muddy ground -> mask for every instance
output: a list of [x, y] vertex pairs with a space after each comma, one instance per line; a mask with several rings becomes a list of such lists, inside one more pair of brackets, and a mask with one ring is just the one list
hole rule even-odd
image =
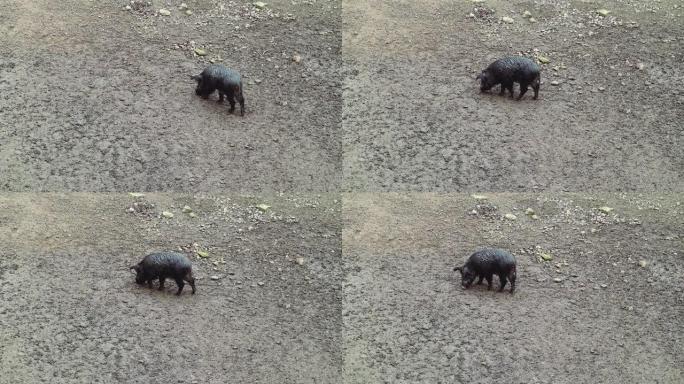
[[[260, 11], [249, 1], [185, 0], [193, 14], [188, 15], [178, 8], [182, 1], [134, 2], [130, 10], [123, 8], [131, 1], [29, 1], [13, 0], [3, 2], [0, 16], [0, 189], [14, 191], [290, 191], [335, 191], [341, 179], [341, 59], [340, 0], [308, 2], [271, 1]], [[243, 74], [247, 111], [245, 117], [228, 113], [228, 105], [217, 105], [217, 95], [206, 101], [194, 95], [194, 83], [188, 76], [199, 73], [213, 59]], [[194, 48], [204, 49], [207, 56], [196, 56]], [[169, 17], [157, 13], [162, 7], [170, 11]]]
[[[536, 191], [681, 191], [684, 186], [684, 134], [681, 125], [684, 96], [680, 84], [684, 81], [681, 21], [684, 11], [680, 1], [511, 1], [487, 0], [483, 2], [428, 0], [424, 1], [346, 1], [343, 5], [343, 61], [353, 72], [345, 79], [343, 120], [345, 188], [349, 191]], [[492, 61], [509, 53], [548, 58], [550, 63], [542, 65], [541, 99], [534, 101], [530, 92], [519, 102], [493, 94], [480, 94], [475, 76]], [[605, 18], [597, 14], [601, 7], [611, 11]], [[512, 25], [501, 21], [502, 16], [514, 19]], [[522, 16], [528, 10], [536, 23]]]
[[[347, 383], [681, 383], [684, 379], [684, 326], [681, 320], [684, 306], [683, 259], [684, 195], [615, 195], [569, 194], [558, 195], [490, 194], [485, 202], [466, 195], [430, 195], [366, 194], [345, 196], [343, 240], [346, 278], [344, 285], [344, 372]], [[518, 275], [516, 293], [487, 291], [485, 285], [463, 290], [452, 268], [481, 246], [508, 248], [518, 259]], [[529, 208], [535, 211], [538, 220], [523, 213]], [[552, 255], [552, 261], [541, 261], [540, 253]], [[518, 217], [515, 221], [502, 218], [508, 212]], [[613, 208], [609, 213], [600, 212], [601, 207]]]
[[[341, 379], [341, 285], [340, 202], [333, 196], [264, 197], [153, 195], [137, 198], [127, 195], [87, 194], [17, 194], [0, 196], [0, 359], [0, 383], [153, 383], [339, 383]], [[154, 250], [181, 250], [191, 256], [197, 279], [197, 293], [192, 295], [188, 285], [180, 297], [175, 296], [176, 284], [168, 279], [164, 292], [137, 286], [127, 267]], [[182, 212], [184, 205], [192, 208], [196, 218]], [[272, 205], [265, 213], [254, 206], [259, 204]], [[163, 211], [174, 213], [172, 218], [161, 217]], [[199, 257], [196, 251], [209, 252], [206, 258]], [[135, 201], [140, 204], [129, 212]]]

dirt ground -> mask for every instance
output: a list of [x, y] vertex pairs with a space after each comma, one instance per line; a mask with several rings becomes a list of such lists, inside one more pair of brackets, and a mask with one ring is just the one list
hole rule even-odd
[[[189, 0], [190, 17], [177, 7], [183, 2], [152, 1], [150, 7], [140, 0], [127, 10], [130, 1], [33, 0], [4, 0], [0, 14], [0, 189], [12, 191], [257, 191], [335, 191], [341, 179], [341, 21], [340, 0], [308, 2], [283, 0], [269, 1], [266, 8], [260, 11], [249, 1]], [[243, 73], [247, 111], [245, 117], [228, 114], [228, 105], [217, 105], [217, 95], [206, 101], [196, 96], [190, 75], [198, 74], [213, 59]], [[204, 49], [207, 55], [199, 58], [193, 49]], [[170, 17], [157, 14], [162, 7], [170, 11]]]
[[[683, 258], [684, 195], [490, 194], [485, 202], [466, 195], [353, 194], [345, 196], [343, 240], [345, 272], [343, 315], [344, 319], [345, 383], [679, 383], [683, 382], [684, 308]], [[479, 247], [499, 247], [511, 251], [518, 260], [518, 279], [515, 293], [486, 291], [486, 284], [463, 291], [453, 269]], [[541, 261], [540, 254], [550, 254], [553, 260]], [[517, 215], [516, 221], [503, 218], [506, 213]], [[523, 213], [531, 207], [537, 219]], [[601, 207], [613, 208], [609, 213], [600, 212]]]
[[[680, 85], [684, 80], [682, 47], [684, 6], [678, 1], [519, 1], [487, 0], [483, 2], [427, 0], [423, 1], [346, 1], [343, 5], [343, 61], [353, 72], [345, 79], [343, 97], [344, 171], [347, 191], [579, 191], [683, 191], [684, 133], [681, 126], [684, 94]], [[540, 99], [534, 102], [531, 93], [519, 102], [493, 94], [481, 94], [474, 77], [494, 60], [511, 53], [550, 59], [542, 68]], [[603, 18], [596, 11], [602, 8], [611, 11]], [[502, 16], [514, 19], [512, 25], [501, 21]], [[536, 23], [522, 16], [528, 10]]]
[[[262, 197], [154, 195], [135, 198], [129, 195], [89, 194], [13, 194], [0, 196], [0, 352], [0, 383], [77, 383], [339, 383], [341, 375], [341, 229], [339, 225], [341, 203], [333, 196]], [[168, 280], [164, 292], [137, 286], [128, 266], [137, 262], [148, 252], [180, 249], [190, 255], [198, 282], [195, 296], [187, 286], [180, 297], [175, 296], [176, 284]], [[254, 207], [259, 204], [272, 205], [265, 213]], [[186, 205], [192, 208], [195, 218], [181, 211]], [[171, 219], [160, 216], [165, 210], [175, 214]], [[209, 252], [206, 258], [199, 257], [196, 251]]]

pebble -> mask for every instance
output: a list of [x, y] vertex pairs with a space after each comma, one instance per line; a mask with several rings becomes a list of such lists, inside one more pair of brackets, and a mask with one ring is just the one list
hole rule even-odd
[[553, 281], [557, 283], [559, 283], [563, 281], [563, 279], [558, 277], [556, 278], [554, 278]]
[[266, 7], [267, 5], [268, 4], [260, 1], [253, 3], [254, 6], [260, 9], [262, 9]]
[[188, 9], [188, 7], [186, 3], [182, 3], [177, 7], [181, 10]]
[[259, 286], [263, 286], [264, 284], [264, 282], [258, 282], [257, 285]]
[[554, 80], [555, 81], [551, 81], [551, 85], [556, 86], [560, 85], [560, 83], [558, 81]]
[[528, 208], [525, 210], [525, 214], [528, 215], [534, 215], [535, 213], [535, 212], [532, 208]]
[[547, 64], [550, 63], [550, 59], [544, 56], [538, 56], [537, 58], [539, 62], [543, 64]]
[[639, 262], [639, 266], [643, 268], [647, 266], [647, 261], [645, 260], [640, 260]]
[[534, 23], [538, 22], [537, 21], [534, 17], [530, 17], [529, 20], [529, 22]]
[[292, 61], [296, 63], [300, 63], [302, 59], [302, 58], [299, 54], [295, 54], [292, 58]]
[[129, 5], [127, 5], [123, 8], [128, 11], [132, 10], [131, 6]]
[[208, 53], [203, 49], [199, 48], [195, 48], [194, 51], [196, 55], [200, 56], [204, 56]]
[[168, 218], [173, 218], [174, 216], [172, 212], [167, 211], [163, 211], [162, 214], [163, 217]]
[[209, 278], [212, 280], [219, 280], [219, 276], [217, 275], [213, 275]]
[[159, 9], [159, 11], [158, 11], [160, 15], [166, 16], [170, 16], [171, 14], [171, 12], [169, 10], [165, 9], [161, 8], [163, 9]]
[[526, 10], [525, 12], [524, 10], [523, 16], [524, 18], [528, 18], [531, 17], [531, 12], [530, 12]]
[[189, 16], [193, 14], [193, 11], [192, 11], [188, 9], [185, 11], [185, 14]]
[[504, 219], [505, 218], [509, 220], [516, 220], [517, 218], [514, 214], [510, 213], [508, 213], [504, 215]]
[[600, 207], [599, 210], [600, 211], [604, 213], [609, 213], [613, 211], [613, 208], [606, 206], [602, 206], [604, 207]]
[[607, 285], [605, 284], [601, 284], [600, 287], [603, 288], [607, 288]]
[[506, 23], [510, 23], [508, 24], [514, 23], [514, 19], [510, 17], [506, 16], [503, 16], [501, 20]]
[[303, 265], [304, 263], [304, 259], [303, 257], [300, 257], [296, 258], [296, 263], [299, 265]]
[[183, 213], [191, 213], [193, 211], [192, 208], [186, 205], [186, 206], [183, 207], [182, 210]]
[[605, 9], [600, 9], [596, 11], [600, 16], [605, 17], [611, 12]]

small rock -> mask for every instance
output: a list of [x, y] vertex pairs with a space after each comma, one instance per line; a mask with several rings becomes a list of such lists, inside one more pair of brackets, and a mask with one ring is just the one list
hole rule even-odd
[[168, 218], [173, 218], [174, 216], [175, 215], [171, 212], [167, 211], [163, 211], [162, 214], [163, 217]]
[[487, 196], [479, 194], [472, 194], [471, 197], [476, 200], [486, 200], [487, 198]]
[[127, 5], [123, 8], [128, 11], [132, 10], [131, 6], [129, 5]]
[[196, 217], [196, 214], [194, 212], [190, 212], [188, 215], [189, 217], [194, 218]]
[[535, 213], [535, 212], [532, 208], [528, 208], [525, 210], [525, 214], [528, 215], [534, 215]]
[[598, 208], [599, 210], [600, 211], [607, 214], [613, 211], [613, 208], [606, 206], [605, 206]]
[[207, 251], [201, 250], [197, 250], [196, 252], [199, 257], [205, 258], [209, 257], [209, 253]]
[[506, 16], [503, 16], [501, 20], [506, 23], [510, 24], [514, 23], [514, 19], [510, 17]]
[[193, 11], [192, 11], [188, 9], [185, 11], [185, 14], [189, 16], [193, 14]]
[[526, 10], [527, 11], [524, 11], [522, 16], [525, 18], [527, 18], [531, 17], [531, 12], [530, 12]]
[[195, 48], [194, 51], [196, 55], [201, 56], [206, 56], [207, 53], [206, 50], [205, 50], [201, 48]]
[[159, 9], [158, 13], [161, 15], [166, 16], [170, 16], [171, 14], [171, 12], [169, 10], [165, 9], [161, 8], [163, 9]]
[[182, 3], [177, 7], [181, 10], [189, 9], [188, 8], [188, 7], [186, 3]]
[[598, 87], [598, 90], [601, 91], [605, 91], [605, 87]]
[[636, 64], [636, 68], [640, 70], [643, 70], [645, 66], [644, 63], [640, 62]]
[[607, 288], [607, 285], [605, 284], [601, 284], [600, 287], [603, 288]]
[[539, 256], [545, 261], [549, 261], [553, 259], [553, 255], [549, 253], [541, 252], [540, 251]]
[[605, 17], [610, 13], [610, 11], [605, 9], [600, 9], [596, 11], [600, 16]]
[[536, 18], [532, 17], [530, 17], [529, 20], [529, 22], [534, 23], [538, 22], [537, 21]]
[[540, 218], [535, 214], [533, 214], [529, 217], [534, 220], [538, 220]]
[[469, 13], [468, 17], [471, 18], [475, 18], [475, 14], [471, 12], [472, 13]]
[[295, 54], [292, 58], [292, 61], [296, 63], [300, 63], [302, 59], [302, 58], [299, 54]]
[[260, 1], [256, 2], [254, 2], [253, 5], [258, 8], [261, 9], [265, 8], [267, 5], [268, 4]]
[[557, 81], [555, 79], [553, 82], [552, 80], [550, 84], [554, 86], [557, 86], [561, 84]]
[[508, 213], [504, 215], [504, 218], [510, 220], [516, 220], [517, 218], [514, 214], [510, 213]]
[[563, 278], [557, 277], [553, 279], [554, 282], [559, 283], [563, 281]]
[[638, 264], [639, 264], [640, 267], [645, 268], [647, 265], [647, 261], [645, 260], [640, 260]]
[[543, 64], [547, 64], [550, 63], [550, 59], [544, 56], [538, 56], [537, 58], [539, 62]]
[[183, 207], [182, 210], [183, 213], [191, 213], [193, 211], [192, 208], [186, 205], [186, 206]]
[[270, 207], [269, 205], [263, 204], [260, 204], [256, 205], [256, 208], [263, 212], [266, 212]]
[[144, 197], [145, 195], [144, 193], [140, 193], [132, 192], [128, 194], [130, 195], [130, 196], [138, 198], [139, 197]]
[[259, 286], [263, 286], [264, 284], [264, 282], [258, 282], [257, 285]]
[[219, 280], [220, 277], [217, 275], [213, 275], [209, 277], [211, 278], [209, 279], [214, 280]]

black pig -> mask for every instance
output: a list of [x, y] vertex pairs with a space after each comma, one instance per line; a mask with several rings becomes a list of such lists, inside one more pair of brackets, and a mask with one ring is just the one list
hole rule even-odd
[[229, 112], [233, 113], [235, 109], [235, 101], [239, 102], [241, 109], [241, 116], [244, 116], [244, 111], [245, 103], [243, 95], [243, 87], [240, 73], [218, 64], [212, 64], [203, 70], [201, 74], [190, 77], [197, 82], [196, 94], [206, 99], [215, 91], [218, 90], [219, 96], [218, 102], [222, 102], [226, 96], [231, 106]]
[[480, 80], [480, 91], [487, 91], [496, 85], [501, 83], [500, 95], [504, 95], [506, 89], [510, 89], [511, 98], [513, 98], [513, 84], [516, 82], [520, 84], [520, 93], [517, 100], [520, 100], [527, 90], [530, 84], [534, 91], [534, 99], [538, 98], [540, 79], [540, 68], [535, 62], [528, 58], [520, 56], [510, 56], [495, 61], [491, 64], [477, 76], [476, 80]]
[[159, 279], [159, 290], [163, 290], [164, 286], [164, 282], [167, 277], [174, 279], [177, 284], [178, 288], [176, 295], [180, 295], [184, 286], [184, 281], [188, 282], [192, 288], [192, 293], [195, 294], [195, 280], [192, 274], [192, 264], [185, 255], [175, 252], [160, 252], [147, 255], [141, 262], [136, 265], [129, 267], [136, 272], [136, 283], [142, 285], [147, 282], [151, 289], [153, 280]]
[[463, 266], [456, 266], [453, 271], [460, 271], [462, 279], [462, 286], [467, 289], [471, 286], [475, 279], [479, 277], [478, 284], [481, 284], [483, 279], [487, 279], [488, 289], [492, 289], [492, 283], [493, 275], [498, 275], [500, 280], [500, 285], [499, 292], [503, 291], [508, 279], [511, 284], [510, 292], [513, 293], [515, 289], [516, 273], [516, 260], [514, 256], [508, 252], [500, 249], [483, 249], [472, 254]]

